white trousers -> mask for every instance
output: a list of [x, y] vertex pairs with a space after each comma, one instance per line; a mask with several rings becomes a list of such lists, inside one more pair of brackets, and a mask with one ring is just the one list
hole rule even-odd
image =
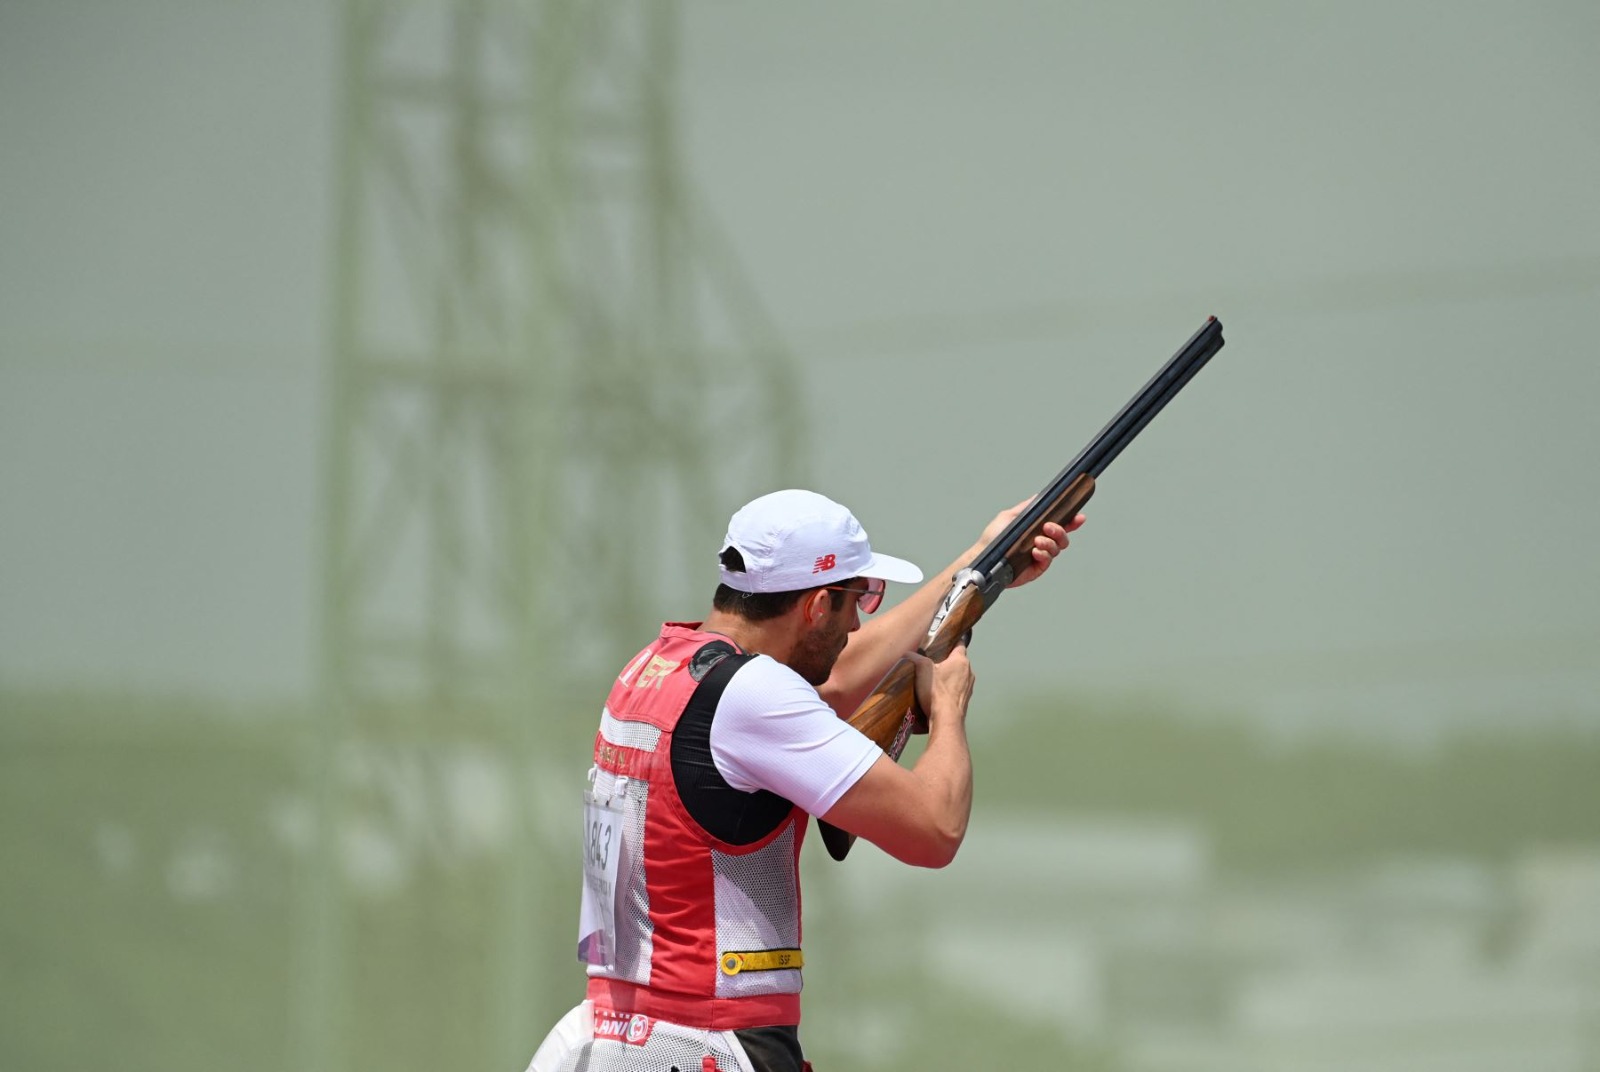
[[[594, 1004], [586, 1000], [566, 1014], [552, 1029], [533, 1056], [526, 1072], [658, 1072], [671, 1065], [683, 1072], [704, 1072], [706, 1058], [711, 1058], [718, 1072], [755, 1072], [733, 1031], [711, 1031], [635, 1016], [627, 1031], [610, 1031], [606, 1037], [596, 1037]], [[602, 1015], [602, 1022], [617, 1024], [616, 1018]]]

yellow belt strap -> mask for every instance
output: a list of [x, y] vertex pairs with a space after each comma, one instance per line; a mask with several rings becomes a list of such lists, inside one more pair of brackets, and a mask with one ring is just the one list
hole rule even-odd
[[778, 949], [744, 952], [725, 952], [719, 955], [719, 967], [723, 974], [732, 976], [744, 971], [761, 971], [802, 968], [804, 963], [803, 952], [799, 949]]

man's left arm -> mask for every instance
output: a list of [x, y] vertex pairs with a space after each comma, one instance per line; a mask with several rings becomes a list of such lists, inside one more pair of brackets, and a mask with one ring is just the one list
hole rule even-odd
[[[817, 691], [842, 718], [852, 714], [902, 656], [917, 649], [924, 640], [935, 613], [952, 586], [955, 575], [973, 561], [1032, 500], [1027, 500], [999, 514], [988, 524], [978, 542], [899, 604], [866, 622], [851, 635], [829, 678]], [[1020, 574], [1009, 587], [1026, 585], [1044, 574], [1056, 556], [1069, 545], [1069, 534], [1082, 526], [1085, 517], [1079, 513], [1067, 527], [1048, 522], [1034, 542], [1032, 566]]]

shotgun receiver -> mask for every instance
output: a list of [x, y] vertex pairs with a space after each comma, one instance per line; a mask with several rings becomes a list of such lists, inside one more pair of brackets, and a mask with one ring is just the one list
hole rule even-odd
[[[970, 638], [971, 629], [1011, 582], [1032, 563], [1032, 544], [1046, 522], [1068, 524], [1090, 498], [1101, 473], [1224, 344], [1221, 323], [1212, 316], [1093, 439], [969, 565], [959, 571], [935, 616], [919, 652], [936, 662], [943, 660], [955, 645]], [[915, 666], [908, 658], [900, 659], [847, 721], [880, 745], [891, 758], [898, 760], [911, 733], [926, 731], [926, 720], [915, 695]], [[828, 851], [835, 860], [844, 860], [856, 836], [819, 820], [819, 828]]]

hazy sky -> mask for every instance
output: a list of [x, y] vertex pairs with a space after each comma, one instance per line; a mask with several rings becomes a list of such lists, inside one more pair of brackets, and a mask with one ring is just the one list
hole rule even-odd
[[[1182, 694], [1195, 706], [1250, 703], [1313, 716], [1479, 706], [1485, 714], [1600, 709], [1600, 601], [1596, 329], [1600, 317], [1600, 9], [1588, 2], [1295, 4], [688, 5], [684, 10], [681, 115], [687, 168], [795, 353], [810, 396], [817, 487], [854, 506], [879, 546], [936, 567], [972, 538], [993, 510], [1037, 489], [1210, 313], [1226, 324], [1225, 350], [1111, 469], [1060, 577], [1002, 602], [974, 648], [981, 688]], [[9, 2], [0, 11], [0, 679], [15, 684], [86, 682], [257, 695], [303, 693], [311, 668], [316, 503], [330, 247], [336, 12], [331, 3]]]

